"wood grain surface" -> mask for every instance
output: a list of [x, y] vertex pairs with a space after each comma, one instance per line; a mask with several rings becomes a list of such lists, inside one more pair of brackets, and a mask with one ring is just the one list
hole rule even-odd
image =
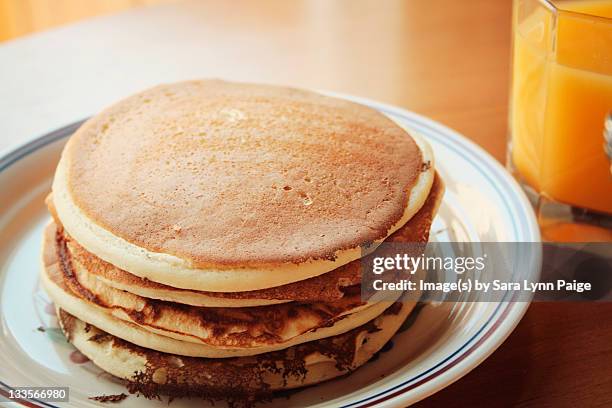
[[[461, 132], [485, 148], [500, 161], [505, 160], [509, 77], [511, 1], [507, 0], [317, 1], [268, 0], [261, 2], [239, 1], [193, 1], [146, 8], [101, 18], [0, 45], [0, 148], [12, 145], [95, 112], [115, 99], [157, 83], [197, 77], [219, 77], [238, 80], [272, 82], [355, 94], [387, 102], [427, 115]], [[540, 303], [533, 304], [512, 335], [489, 359], [458, 382], [416, 405], [423, 407], [612, 407], [612, 304]]]
[[133, 7], [159, 2], [164, 0], [40, 0], [0, 0], [0, 41], [6, 40], [24, 35], [86, 18], [119, 11]]

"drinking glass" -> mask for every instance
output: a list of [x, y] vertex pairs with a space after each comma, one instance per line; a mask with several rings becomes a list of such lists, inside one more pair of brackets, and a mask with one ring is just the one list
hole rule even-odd
[[513, 8], [512, 78], [509, 123], [508, 167], [527, 192], [535, 208], [544, 239], [550, 241], [577, 241], [581, 242], [612, 241], [612, 178], [610, 157], [612, 136], [606, 136], [606, 123], [612, 110], [612, 0], [514, 0]]

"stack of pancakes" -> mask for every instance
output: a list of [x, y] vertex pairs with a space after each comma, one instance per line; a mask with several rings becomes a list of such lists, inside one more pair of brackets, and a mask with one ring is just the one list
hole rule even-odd
[[123, 100], [87, 121], [70, 139], [63, 152], [47, 202], [54, 221], [48, 225], [44, 237], [42, 282], [57, 307], [59, 321], [70, 342], [102, 369], [128, 381], [130, 389], [147, 395], [200, 396], [211, 398], [256, 398], [272, 391], [314, 384], [346, 373], [365, 363], [391, 338], [414, 306], [414, 302], [364, 300], [360, 292], [362, 245], [372, 250], [382, 242], [425, 242], [444, 189], [434, 170], [432, 153], [425, 142], [410, 135], [387, 117], [365, 106], [301, 90], [217, 81], [195, 81], [159, 86]]

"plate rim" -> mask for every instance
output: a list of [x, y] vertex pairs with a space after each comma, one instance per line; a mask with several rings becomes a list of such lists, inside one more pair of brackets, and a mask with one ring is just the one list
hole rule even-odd
[[[391, 390], [384, 391], [359, 402], [346, 405], [345, 408], [380, 406], [389, 407], [416, 403], [460, 379], [476, 367], [496, 350], [514, 330], [528, 309], [530, 302], [522, 302], [514, 301], [516, 296], [500, 303], [489, 319], [475, 335], [458, 350], [470, 345], [467, 350], [448, 365], [431, 374], [436, 376], [423, 379], [413, 385], [403, 383], [396, 386]], [[444, 136], [450, 136], [450, 140], [475, 157], [480, 163], [485, 164], [500, 178], [505, 182], [526, 217], [521, 224], [524, 235], [530, 236], [529, 242], [542, 242], [535, 214], [526, 195], [518, 183], [499, 162], [480, 146], [457, 131], [430, 118], [402, 108], [367, 98], [326, 91], [326, 94], [354, 101], [371, 107], [383, 113], [398, 117], [410, 122], [417, 122]], [[540, 256], [534, 260], [532, 275], [540, 277]], [[422, 393], [413, 396], [407, 392], [422, 386]], [[505, 304], [504, 310], [498, 309]], [[372, 401], [367, 400], [378, 397]], [[479, 336], [485, 329], [485, 333]], [[457, 350], [450, 355], [456, 354]]]
[[[362, 398], [358, 401], [348, 403], [345, 407], [396, 406], [402, 404], [411, 404], [421, 400], [457, 381], [477, 366], [496, 350], [511, 333], [522, 318], [529, 306], [530, 302], [516, 302], [511, 299], [500, 302], [488, 320], [464, 345], [458, 348], [435, 366], [416, 376], [419, 381], [410, 380], [390, 388]], [[366, 105], [387, 115], [396, 116], [411, 123], [415, 122], [428, 128], [435, 133], [445, 136], [463, 151], [471, 153], [479, 164], [486, 164], [505, 185], [526, 217], [521, 220], [522, 234], [530, 237], [535, 242], [541, 242], [539, 230], [531, 205], [526, 196], [516, 181], [497, 160], [476, 143], [454, 130], [432, 119], [408, 110], [367, 98], [333, 92], [319, 91], [325, 94], [338, 97]], [[0, 152], [0, 173], [25, 157], [57, 141], [68, 137], [87, 120], [82, 119], [32, 139], [28, 140]], [[20, 401], [27, 406], [55, 406], [42, 401], [33, 399]], [[0, 379], [0, 394], [6, 393], [11, 387]], [[422, 390], [412, 395], [408, 392], [419, 388]], [[540, 275], [537, 265], [532, 274]]]

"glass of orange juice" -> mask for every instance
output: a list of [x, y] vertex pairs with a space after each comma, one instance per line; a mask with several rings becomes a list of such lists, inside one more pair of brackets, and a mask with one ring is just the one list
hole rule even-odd
[[544, 239], [551, 241], [612, 241], [612, 179], [609, 143], [612, 137], [606, 138], [606, 121], [612, 112], [612, 0], [513, 0], [513, 61], [510, 109], [510, 138], [508, 166], [527, 191], [536, 209]]

